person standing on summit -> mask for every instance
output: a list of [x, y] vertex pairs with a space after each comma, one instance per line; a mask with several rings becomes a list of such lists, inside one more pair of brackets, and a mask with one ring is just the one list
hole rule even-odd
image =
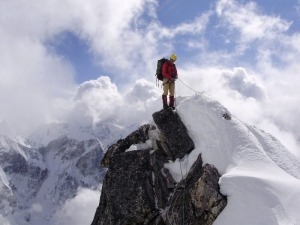
[[[169, 107], [175, 109], [174, 103], [175, 103], [174, 95], [175, 93], [175, 81], [178, 77], [175, 62], [177, 60], [177, 56], [175, 54], [171, 54], [170, 59], [171, 60], [166, 60], [162, 67], [163, 83], [163, 96], [162, 94], [163, 108], [165, 109]], [[169, 92], [169, 104], [168, 106], [167, 96]]]

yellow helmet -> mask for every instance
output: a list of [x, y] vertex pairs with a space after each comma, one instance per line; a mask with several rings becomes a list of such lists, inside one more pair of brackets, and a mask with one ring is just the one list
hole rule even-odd
[[177, 59], [177, 56], [175, 54], [171, 54], [170, 59], [174, 61], [178, 60]]

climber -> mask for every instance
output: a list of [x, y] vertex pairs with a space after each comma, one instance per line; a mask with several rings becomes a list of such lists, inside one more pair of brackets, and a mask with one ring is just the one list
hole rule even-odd
[[[175, 80], [178, 78], [176, 66], [174, 62], [176, 61], [177, 57], [175, 54], [171, 54], [170, 59], [171, 60], [166, 60], [166, 61], [163, 65], [162, 69], [163, 79], [163, 96], [162, 94], [163, 108], [165, 109], [169, 107], [175, 109], [175, 101], [174, 97], [175, 91]], [[169, 106], [168, 104], [167, 97], [169, 91]]]

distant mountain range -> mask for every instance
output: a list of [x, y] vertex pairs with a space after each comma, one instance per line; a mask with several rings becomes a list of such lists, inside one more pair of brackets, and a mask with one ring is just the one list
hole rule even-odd
[[[227, 197], [228, 203], [214, 223], [218, 225], [233, 225], [248, 224], [255, 225], [300, 224], [300, 218], [298, 213], [300, 194], [300, 167], [299, 159], [290, 152], [274, 137], [253, 126], [243, 123], [218, 102], [205, 94], [197, 94], [192, 97], [177, 97], [176, 112], [180, 117], [195, 145], [193, 150], [185, 152], [179, 158], [174, 156], [172, 160], [167, 159], [159, 166], [169, 174], [176, 183], [174, 189], [179, 188], [184, 176], [188, 174], [194, 163], [201, 156], [203, 162], [213, 165], [221, 176], [218, 182], [222, 194]], [[113, 154], [106, 154], [113, 159], [115, 152], [121, 156], [119, 151], [124, 152], [124, 156], [136, 155], [130, 151], [138, 151], [142, 155], [151, 154], [158, 149], [152, 144], [161, 139], [160, 132], [148, 132], [142, 139], [144, 143], [129, 142], [122, 140], [129, 135], [129, 140], [136, 140], [136, 136], [130, 134], [142, 125], [141, 121], [147, 121], [152, 127], [157, 125], [149, 116], [153, 111], [148, 111], [137, 118], [132, 116], [124, 123], [114, 118], [86, 127], [66, 123], [62, 124], [55, 123], [41, 126], [26, 139], [18, 135], [4, 122], [0, 123], [0, 225], [3, 218], [11, 225], [56, 225], [55, 215], [64, 205], [68, 200], [73, 199], [80, 188], [87, 188], [91, 190], [98, 190], [108, 169], [100, 167], [100, 163], [108, 147], [112, 145]], [[162, 213], [160, 217], [161, 224], [173, 224], [167, 223]], [[119, 165], [115, 163], [116, 175], [120, 175]], [[180, 138], [175, 138], [177, 144], [182, 145]], [[177, 135], [178, 129], [174, 128], [171, 132]], [[121, 177], [121, 181], [127, 186], [128, 182]], [[129, 180], [136, 188], [134, 179]], [[157, 212], [165, 212], [156, 207]], [[96, 225], [100, 221], [94, 220]], [[149, 180], [153, 179], [150, 173]], [[160, 196], [164, 199], [169, 196]]]
[[100, 162], [103, 156], [105, 147], [112, 143], [135, 128], [134, 126], [127, 128], [119, 126], [109, 122], [98, 124], [92, 127], [76, 127], [69, 124], [61, 124], [55, 123], [42, 126], [30, 135], [27, 140], [18, 135], [11, 129], [7, 123], [1, 122], [0, 128], [0, 214], [14, 224], [20, 225], [21, 224], [42, 225], [53, 224], [53, 216], [67, 200], [74, 197], [79, 187], [83, 187], [91, 189], [97, 189], [102, 182], [106, 169], [100, 168]]

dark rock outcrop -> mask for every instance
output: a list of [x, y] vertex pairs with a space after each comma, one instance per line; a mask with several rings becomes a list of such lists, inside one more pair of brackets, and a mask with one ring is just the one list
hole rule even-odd
[[102, 187], [104, 191], [101, 193], [100, 205], [98, 209], [99, 213], [97, 224], [115, 225], [130, 224], [143, 224], [145, 220], [151, 218], [153, 213], [156, 210], [155, 205], [154, 193], [152, 181], [152, 174], [150, 162], [150, 156], [149, 151], [133, 151], [119, 154], [114, 157], [111, 162]]
[[101, 166], [103, 167], [107, 167], [108, 169], [111, 160], [114, 156], [114, 155], [122, 153], [132, 145], [134, 144], [143, 143], [149, 139], [148, 134], [149, 129], [154, 129], [151, 125], [147, 124], [142, 126], [138, 129], [139, 130], [133, 132], [124, 139], [121, 139], [114, 144], [109, 147], [101, 162]]
[[216, 168], [206, 163], [202, 168], [202, 162], [201, 155], [200, 155], [185, 179], [178, 183], [172, 197], [167, 206], [168, 210], [165, 217], [165, 225], [182, 224], [191, 224], [195, 225], [212, 224], [226, 205], [225, 197], [220, 194], [218, 182], [220, 176]]
[[[148, 124], [141, 127], [126, 138], [118, 141], [115, 145], [110, 146], [100, 165], [109, 167], [103, 183], [100, 203], [96, 211], [92, 225], [147, 225], [174, 225], [178, 224], [193, 225], [211, 225], [227, 204], [227, 199], [219, 191], [218, 179], [221, 177], [215, 167], [207, 164], [202, 167], [202, 160], [200, 155], [184, 179], [177, 183], [173, 178], [170, 172], [164, 165], [171, 159], [181, 158], [195, 147], [192, 140], [189, 136], [187, 130], [177, 114], [170, 109], [161, 111], [153, 114], [154, 120], [158, 128], [156, 137], [164, 137], [157, 141], [158, 145], [153, 145], [152, 148], [132, 151], [125, 151], [132, 145], [146, 142], [150, 138], [149, 131], [153, 131], [155, 127]], [[155, 144], [155, 139], [151, 141]]]
[[183, 156], [188, 153], [194, 149], [194, 143], [193, 141], [188, 134], [187, 130], [185, 126], [179, 117], [177, 113], [175, 113], [170, 107], [169, 109], [156, 112], [152, 115], [155, 123], [160, 131], [165, 137], [171, 152], [171, 155], [173, 159], [185, 157]]
[[164, 163], [168, 163], [168, 161], [165, 156], [160, 153], [159, 151], [155, 151], [151, 156], [151, 161], [152, 169], [154, 177], [153, 180], [154, 188], [156, 196], [157, 208], [160, 209], [164, 209], [169, 199], [170, 194], [172, 189], [173, 190], [176, 186], [176, 182], [173, 178], [168, 169], [164, 168]]

